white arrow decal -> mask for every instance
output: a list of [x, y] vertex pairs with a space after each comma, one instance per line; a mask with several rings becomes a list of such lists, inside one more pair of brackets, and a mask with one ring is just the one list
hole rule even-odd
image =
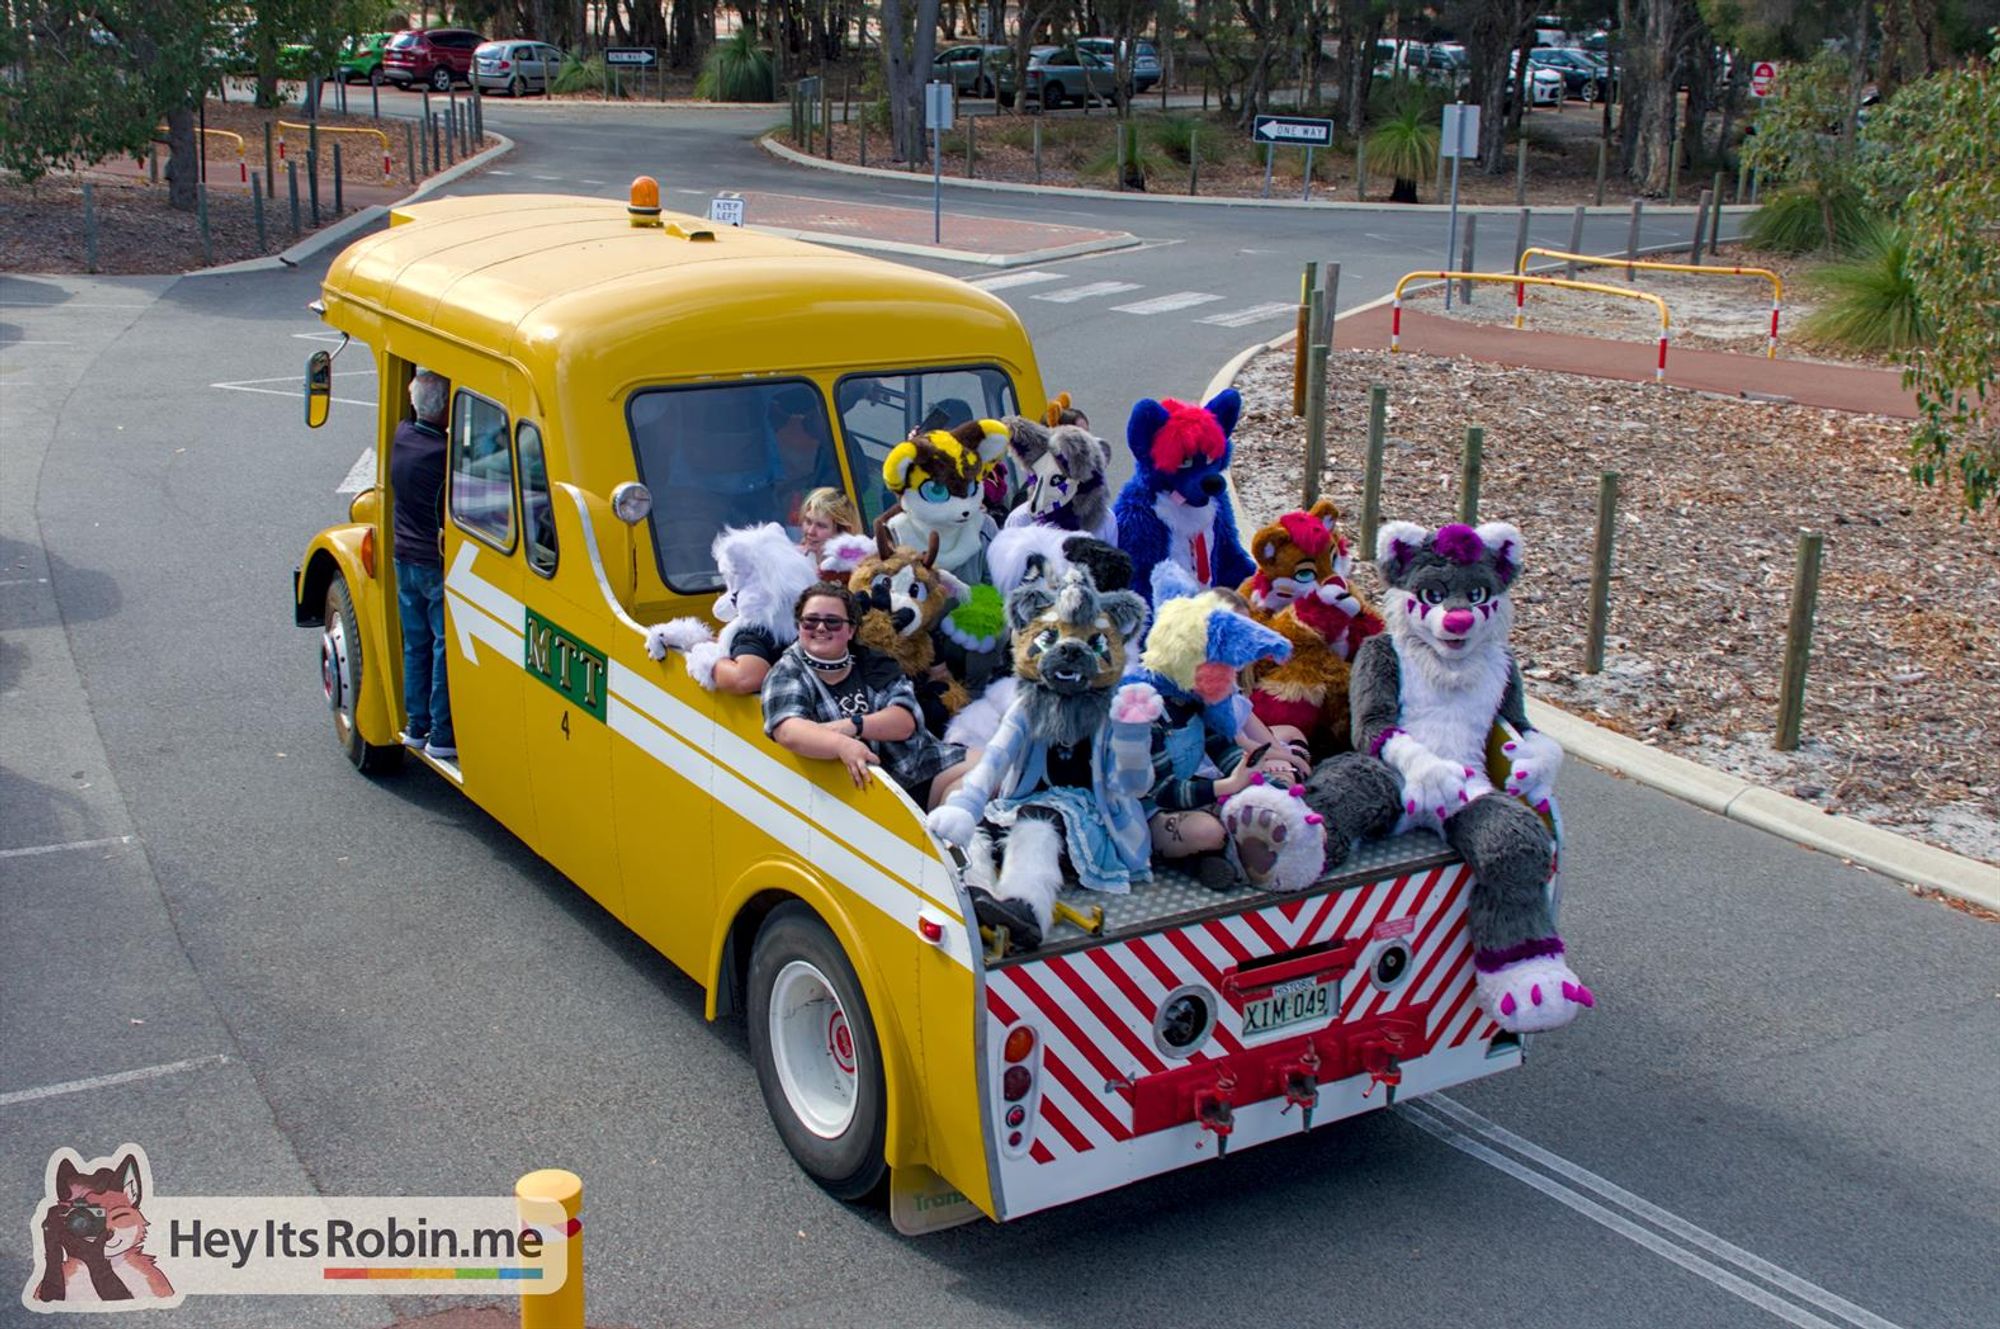
[[473, 647], [474, 639], [484, 639], [517, 665], [522, 663], [526, 617], [524, 604], [476, 574], [477, 547], [470, 541], [462, 542], [446, 577], [446, 586], [461, 602], [452, 616], [461, 651], [468, 663], [478, 663]]

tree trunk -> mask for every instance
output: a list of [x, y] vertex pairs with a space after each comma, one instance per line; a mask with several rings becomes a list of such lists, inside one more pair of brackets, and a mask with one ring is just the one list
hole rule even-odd
[[169, 158], [166, 168], [170, 206], [177, 211], [192, 212], [197, 209], [197, 190], [200, 172], [200, 156], [195, 134], [195, 114], [193, 108], [184, 104], [168, 111], [166, 117]]

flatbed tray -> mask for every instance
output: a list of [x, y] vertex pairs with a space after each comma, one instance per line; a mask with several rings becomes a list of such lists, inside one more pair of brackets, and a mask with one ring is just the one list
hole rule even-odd
[[1100, 904], [1105, 913], [1103, 934], [1095, 937], [1060, 919], [1038, 949], [986, 962], [990, 970], [1078, 951], [1119, 938], [1150, 933], [1234, 914], [1288, 900], [1320, 896], [1454, 863], [1459, 856], [1435, 834], [1414, 832], [1383, 840], [1362, 842], [1337, 869], [1302, 891], [1266, 892], [1245, 886], [1226, 892], [1209, 891], [1188, 874], [1156, 863], [1154, 880], [1121, 896], [1071, 888], [1064, 893], [1063, 902], [1083, 911]]

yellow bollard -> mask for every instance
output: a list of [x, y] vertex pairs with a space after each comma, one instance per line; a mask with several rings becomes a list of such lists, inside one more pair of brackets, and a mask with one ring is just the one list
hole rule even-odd
[[526, 1175], [516, 1183], [517, 1200], [560, 1204], [568, 1220], [565, 1281], [556, 1292], [544, 1295], [524, 1295], [521, 1299], [521, 1329], [584, 1329], [584, 1299], [582, 1233], [581, 1219], [582, 1181], [576, 1174], [560, 1169], [542, 1169]]

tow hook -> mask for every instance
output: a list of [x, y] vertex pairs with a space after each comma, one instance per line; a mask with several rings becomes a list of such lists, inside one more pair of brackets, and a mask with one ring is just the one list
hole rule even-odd
[[1400, 1085], [1402, 1077], [1399, 1058], [1395, 1055], [1403, 1041], [1400, 1035], [1385, 1034], [1367, 1044], [1362, 1051], [1362, 1065], [1372, 1081], [1363, 1092], [1363, 1098], [1370, 1096], [1378, 1085], [1387, 1087], [1387, 1105], [1394, 1106], [1396, 1088]]
[[1228, 1141], [1234, 1127], [1233, 1109], [1230, 1096], [1237, 1083], [1233, 1076], [1224, 1076], [1211, 1088], [1198, 1091], [1195, 1097], [1196, 1120], [1202, 1130], [1212, 1132], [1216, 1135], [1218, 1160], [1226, 1155]]
[[1321, 1063], [1313, 1046], [1309, 1042], [1300, 1060], [1286, 1069], [1284, 1083], [1286, 1106], [1282, 1111], [1289, 1111], [1292, 1106], [1300, 1107], [1302, 1115], [1302, 1130], [1309, 1132], [1319, 1097], [1317, 1074]]

